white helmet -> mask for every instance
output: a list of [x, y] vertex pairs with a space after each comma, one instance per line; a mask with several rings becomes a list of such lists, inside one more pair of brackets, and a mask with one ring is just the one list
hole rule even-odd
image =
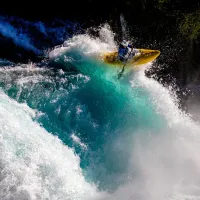
[[128, 46], [128, 42], [125, 40], [124, 39], [121, 43], [122, 46], [127, 47]]

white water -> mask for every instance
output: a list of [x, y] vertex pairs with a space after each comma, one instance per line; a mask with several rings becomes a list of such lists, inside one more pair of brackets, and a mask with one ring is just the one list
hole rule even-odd
[[0, 199], [5, 200], [10, 199], [21, 200], [52, 199], [50, 200], [79, 199], [93, 199], [98, 197], [97, 190], [95, 186], [86, 182], [79, 165], [79, 157], [74, 154], [73, 150], [62, 144], [62, 142], [56, 137], [45, 131], [38, 123], [34, 122], [32, 118], [36, 115], [35, 111], [22, 104], [22, 105], [12, 100], [1, 91], [0, 94], [0, 151]]
[[[10, 99], [2, 92], [0, 92], [0, 146], [1, 150], [0, 167], [0, 199], [6, 200], [9, 199], [25, 200], [30, 199], [48, 199], [52, 200], [81, 199], [119, 199], [161, 200], [165, 199], [196, 200], [200, 198], [200, 126], [192, 121], [190, 117], [180, 111], [178, 108], [174, 94], [153, 80], [145, 77], [144, 73], [145, 65], [142, 70], [138, 70], [135, 75], [135, 79], [130, 81], [132, 87], [140, 87], [148, 91], [150, 95], [151, 101], [155, 108], [156, 112], [161, 113], [166, 122], [164, 127], [157, 133], [144, 134], [142, 130], [134, 136], [129, 168], [129, 176], [126, 183], [118, 188], [114, 194], [107, 196], [97, 190], [95, 185], [89, 184], [85, 180], [79, 165], [79, 157], [74, 154], [73, 150], [63, 145], [59, 139], [47, 132], [36, 123], [32, 118], [36, 113], [25, 105], [22, 105]], [[89, 35], [72, 38], [70, 45], [76, 47], [80, 47], [90, 53], [109, 49], [110, 46], [104, 42], [93, 39], [89, 39]], [[55, 51], [51, 52], [53, 56], [57, 56], [64, 48], [59, 48]], [[78, 142], [82, 142], [75, 137], [73, 138]]]
[[99, 37], [95, 38], [93, 38], [87, 34], [77, 35], [68, 40], [63, 43], [63, 45], [58, 47], [54, 48], [54, 50], [50, 51], [48, 55], [51, 58], [55, 58], [70, 50], [70, 51], [77, 50], [81, 52], [86, 55], [91, 56], [99, 56], [100, 53], [104, 53], [109, 51], [113, 51], [117, 49], [116, 44], [114, 41], [114, 35], [111, 30], [109, 26], [107, 24], [105, 25], [99, 29]]
[[167, 125], [157, 133], [148, 132], [150, 133], [148, 135], [144, 135], [142, 131], [137, 133], [134, 137], [132, 151], [132, 156], [130, 157], [131, 163], [129, 167], [129, 177], [127, 177], [127, 183], [121, 187], [116, 191], [111, 199], [124, 199], [128, 200], [130, 199], [153, 200], [176, 199], [184, 200], [189, 199], [200, 199], [200, 159], [199, 155], [200, 149], [200, 125], [193, 122], [189, 116], [179, 110], [177, 104], [174, 94], [152, 79], [145, 77], [143, 69], [136, 74], [139, 85], [149, 91], [152, 103], [156, 105], [157, 112], [162, 113]]
[[[151, 66], [152, 65], [146, 66], [135, 72], [134, 79], [129, 82], [132, 87], [140, 87], [147, 91], [150, 95], [151, 101], [155, 108], [155, 111], [161, 114], [165, 122], [165, 126], [158, 132], [154, 133], [150, 132], [147, 136], [142, 130], [136, 134], [134, 133], [131, 161], [129, 168], [129, 175], [127, 178], [127, 183], [120, 187], [109, 199], [131, 199], [152, 200], [175, 199], [200, 199], [200, 159], [199, 155], [200, 149], [200, 125], [196, 123], [187, 115], [180, 110], [178, 108], [176, 97], [169, 89], [165, 88], [152, 79], [145, 77], [144, 72], [146, 68]], [[81, 44], [83, 42], [83, 47], [87, 48], [95, 52], [100, 47], [101, 51], [109, 50], [109, 46], [106, 46], [98, 40], [94, 40], [85, 46], [85, 41], [90, 41], [88, 36], [80, 36], [73, 40], [71, 45], [74, 46]], [[63, 49], [56, 49], [60, 53]], [[53, 54], [55, 51], [50, 55], [56, 56], [59, 54]]]
[[130, 177], [127, 177], [127, 183], [122, 186], [113, 194], [105, 198], [105, 194], [99, 193], [95, 186], [86, 182], [79, 166], [79, 157], [74, 154], [73, 150], [63, 145], [59, 139], [47, 132], [31, 119], [36, 115], [35, 111], [10, 99], [2, 92], [0, 92], [0, 136], [1, 154], [0, 165], [1, 169], [0, 184], [0, 199], [4, 200], [11, 199], [49, 199], [53, 200], [62, 199], [96, 199], [101, 197], [101, 199], [139, 199], [145, 200], [180, 199], [198, 199], [200, 196], [200, 159], [199, 155], [200, 149], [200, 129], [199, 125], [194, 123], [191, 119], [177, 108], [176, 102], [172, 94], [155, 81], [144, 76], [144, 69], [137, 72], [137, 83], [150, 92], [152, 100], [156, 107], [158, 112], [162, 113], [166, 120], [166, 127], [157, 134], [150, 133], [144, 136], [142, 132], [138, 133], [134, 138], [131, 160], [129, 171]]

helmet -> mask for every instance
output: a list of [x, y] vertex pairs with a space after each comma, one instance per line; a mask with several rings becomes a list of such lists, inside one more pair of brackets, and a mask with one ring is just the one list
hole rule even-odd
[[127, 47], [128, 46], [128, 42], [125, 40], [124, 39], [121, 43], [122, 46]]

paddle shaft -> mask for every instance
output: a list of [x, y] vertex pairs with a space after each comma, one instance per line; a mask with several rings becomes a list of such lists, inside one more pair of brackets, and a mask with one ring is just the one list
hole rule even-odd
[[119, 73], [118, 78], [119, 79], [122, 75], [124, 71], [126, 65], [131, 53], [132, 53], [132, 52], [134, 48], [132, 48], [129, 54], [127, 59], [126, 60], [125, 64], [124, 64], [121, 72]]

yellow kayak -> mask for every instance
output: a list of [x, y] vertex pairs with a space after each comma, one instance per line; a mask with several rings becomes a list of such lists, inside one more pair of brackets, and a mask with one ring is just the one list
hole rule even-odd
[[[143, 49], [136, 49], [139, 50], [139, 53], [138, 53], [127, 61], [126, 66], [134, 66], [146, 64], [153, 61], [154, 60], [160, 55], [160, 51], [159, 50]], [[121, 66], [125, 65], [123, 64], [125, 63], [117, 59], [118, 55], [118, 52], [108, 52], [103, 55], [103, 59], [105, 63], [113, 65]]]

